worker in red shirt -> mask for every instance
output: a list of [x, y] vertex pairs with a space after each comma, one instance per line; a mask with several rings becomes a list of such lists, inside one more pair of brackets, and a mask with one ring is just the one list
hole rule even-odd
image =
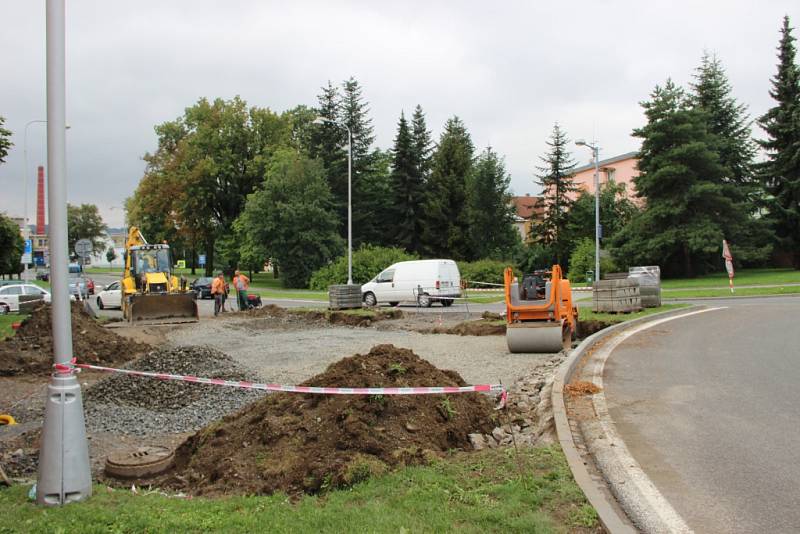
[[224, 305], [226, 286], [223, 273], [221, 271], [213, 281], [211, 288], [211, 293], [214, 298], [214, 315], [217, 316]]
[[237, 292], [237, 301], [239, 310], [244, 310], [249, 308], [247, 297], [247, 291], [250, 282], [249, 278], [237, 270], [233, 279], [233, 285]]

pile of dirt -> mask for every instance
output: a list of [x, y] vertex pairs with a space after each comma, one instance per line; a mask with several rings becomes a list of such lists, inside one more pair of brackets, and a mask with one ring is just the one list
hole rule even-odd
[[[242, 389], [134, 376], [123, 374], [114, 374], [99, 381], [88, 388], [85, 395], [85, 402], [87, 426], [88, 430], [138, 435], [147, 435], [193, 431], [263, 396], [264, 391]], [[128, 364], [126, 368], [135, 370], [241, 381], [256, 381], [257, 377], [240, 366], [226, 354], [212, 348], [192, 346], [163, 349], [152, 351]]]
[[[51, 313], [51, 306], [45, 304], [35, 309], [32, 313], [22, 324], [14, 336], [0, 342], [0, 376], [9, 376], [23, 374], [47, 374], [52, 370], [53, 352]], [[123, 337], [103, 327], [92, 317], [84, 311], [81, 303], [73, 302], [71, 310], [73, 353], [80, 362], [101, 365], [116, 364], [127, 361], [151, 349], [149, 345], [139, 343]]]
[[451, 327], [435, 327], [428, 332], [438, 334], [451, 334], [465, 336], [477, 336], [500, 335], [505, 335], [506, 331], [506, 323], [495, 320], [482, 320], [465, 321]]
[[572, 396], [584, 396], [597, 394], [601, 391], [600, 387], [591, 382], [583, 381], [578, 381], [565, 385], [565, 391]]
[[260, 308], [248, 310], [244, 313], [251, 317], [268, 318], [276, 318], [286, 320], [294, 320], [313, 323], [325, 322], [330, 324], [361, 327], [367, 327], [379, 321], [403, 318], [403, 311], [395, 309], [385, 309], [367, 310], [357, 314], [339, 311], [305, 310], [292, 310], [273, 305], [267, 305]]
[[[492, 399], [480, 394], [386, 396], [312, 395], [280, 393], [267, 396], [239, 412], [209, 426], [188, 439], [176, 452], [176, 470], [161, 483], [189, 492], [206, 495], [233, 494], [270, 494], [280, 490], [292, 495], [321, 492], [331, 488], [347, 486], [400, 465], [427, 463], [434, 456], [452, 449], [471, 450], [468, 434], [475, 432], [489, 433], [495, 425]], [[309, 386], [348, 387], [458, 386], [466, 384], [457, 373], [438, 369], [409, 350], [387, 345], [377, 345], [367, 354], [344, 358], [328, 367], [326, 371], [302, 383]]]

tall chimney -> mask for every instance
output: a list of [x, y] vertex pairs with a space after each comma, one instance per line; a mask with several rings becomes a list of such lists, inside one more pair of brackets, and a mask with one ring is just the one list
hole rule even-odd
[[45, 233], [45, 200], [44, 167], [39, 165], [38, 170], [37, 193], [36, 227], [36, 235], [42, 235]]

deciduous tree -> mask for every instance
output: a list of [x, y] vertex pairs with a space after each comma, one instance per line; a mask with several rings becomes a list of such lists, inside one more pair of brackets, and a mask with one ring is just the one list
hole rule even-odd
[[88, 239], [92, 242], [94, 254], [104, 251], [105, 246], [102, 236], [106, 233], [107, 228], [100, 215], [97, 206], [93, 204], [82, 204], [78, 206], [67, 204], [67, 211], [68, 237], [68, 246], [70, 254], [73, 254], [75, 243], [80, 239]]
[[5, 118], [0, 115], [0, 163], [4, 163], [9, 150], [14, 144], [9, 140], [12, 134], [10, 130], [4, 128]]

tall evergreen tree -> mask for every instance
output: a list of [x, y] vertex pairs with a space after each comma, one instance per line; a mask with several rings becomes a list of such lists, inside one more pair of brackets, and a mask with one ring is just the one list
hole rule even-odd
[[519, 243], [519, 235], [513, 225], [513, 216], [514, 210], [511, 204], [511, 196], [509, 192], [510, 176], [506, 171], [503, 159], [489, 147], [477, 158], [467, 185], [467, 212], [472, 259], [492, 258], [499, 259], [506, 259], [510, 257]]
[[318, 96], [318, 105], [317, 112], [319, 116], [334, 123], [325, 122], [314, 127], [311, 133], [311, 145], [308, 154], [313, 158], [319, 158], [322, 162], [332, 195], [334, 208], [337, 218], [337, 228], [341, 235], [346, 236], [347, 196], [347, 132], [335, 123], [340, 123], [342, 118], [341, 99], [338, 88], [329, 81], [327, 86], [321, 88], [321, 92]]
[[[668, 80], [664, 87], [655, 87], [651, 100], [642, 104], [648, 124], [634, 131], [633, 135], [642, 139], [639, 164], [640, 175], [634, 178], [638, 195], [647, 199], [646, 208], [637, 214], [613, 239], [616, 257], [624, 264], [660, 264], [667, 275], [695, 276], [719, 265], [720, 244], [725, 237], [735, 243], [745, 242], [740, 237], [748, 232], [752, 225], [748, 214], [725, 189], [732, 186], [724, 182], [728, 170], [721, 164], [715, 150], [715, 138], [706, 131], [706, 113], [692, 106], [684, 91]], [[754, 252], [740, 246], [744, 256]]]
[[465, 207], [467, 178], [472, 169], [474, 148], [471, 138], [463, 122], [457, 117], [452, 117], [446, 123], [437, 148], [432, 157], [432, 170], [427, 186], [426, 198], [424, 204], [425, 224], [423, 232], [423, 249], [427, 255], [452, 258], [461, 260], [469, 258], [471, 254], [468, 236], [468, 223]]
[[692, 92], [691, 103], [705, 113], [707, 131], [714, 136], [713, 147], [719, 157], [720, 164], [726, 168], [725, 181], [732, 182], [744, 189], [751, 194], [754, 186], [753, 165], [755, 146], [751, 138], [751, 121], [747, 113], [747, 106], [738, 102], [732, 95], [732, 90], [726, 74], [721, 62], [715, 54], [705, 52], [694, 76], [695, 80], [691, 85]]
[[394, 232], [392, 245], [400, 246], [411, 252], [419, 252], [422, 223], [421, 217], [422, 209], [423, 183], [419, 172], [414, 143], [408, 122], [402, 111], [392, 153], [392, 169], [391, 173], [392, 189], [392, 200], [391, 209]]
[[388, 154], [379, 150], [371, 151], [375, 137], [373, 131], [372, 120], [369, 116], [369, 106], [363, 96], [362, 89], [358, 81], [351, 77], [342, 84], [341, 115], [341, 122], [349, 128], [352, 135], [352, 192], [353, 236], [354, 246], [366, 243], [380, 245], [388, 243], [391, 239], [392, 229], [384, 221], [390, 208], [391, 194], [390, 173], [389, 168], [390, 158]]
[[767, 135], [767, 139], [759, 143], [767, 154], [767, 160], [761, 165], [760, 174], [767, 192], [771, 197], [768, 202], [769, 218], [774, 224], [775, 231], [783, 250], [791, 253], [793, 266], [800, 270], [800, 69], [796, 62], [796, 50], [788, 16], [783, 19], [782, 35], [778, 49], [778, 70], [772, 81], [772, 88], [769, 95], [778, 103], [759, 119], [759, 123]]
[[421, 106], [417, 105], [412, 116], [411, 131], [416, 166], [419, 179], [425, 184], [429, 176], [431, 165], [432, 141], [430, 132], [427, 128], [425, 115]]
[[548, 153], [540, 159], [545, 165], [536, 168], [540, 173], [535, 182], [543, 188], [542, 194], [545, 206], [544, 216], [541, 222], [534, 225], [532, 229], [536, 241], [548, 247], [552, 252], [554, 261], [559, 265], [568, 260], [569, 256], [569, 237], [567, 233], [567, 226], [569, 218], [569, 210], [573, 202], [570, 195], [577, 191], [573, 178], [576, 165], [568, 149], [569, 140], [567, 135], [556, 122], [549, 139], [546, 143], [549, 148]]

